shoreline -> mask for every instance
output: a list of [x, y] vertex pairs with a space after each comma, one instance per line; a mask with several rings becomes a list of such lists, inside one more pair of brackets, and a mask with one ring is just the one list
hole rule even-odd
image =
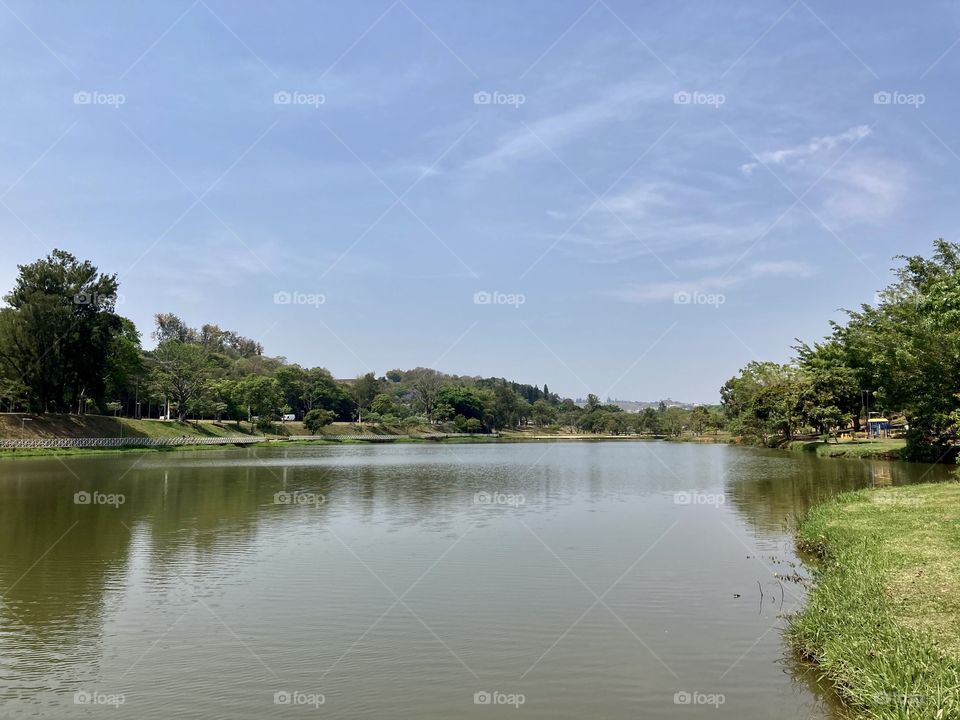
[[[475, 436], [447, 437], [413, 437], [401, 435], [385, 434], [374, 437], [343, 434], [320, 438], [314, 437], [300, 439], [296, 435], [285, 438], [271, 437], [256, 443], [247, 443], [243, 446], [226, 443], [222, 444], [175, 444], [150, 446], [133, 444], [110, 447], [44, 447], [0, 448], [0, 461], [33, 458], [161, 452], [195, 451], [233, 451], [261, 447], [290, 447], [392, 444], [479, 444], [568, 441], [574, 440], [590, 442], [624, 441], [658, 441], [666, 438], [638, 436], [590, 435], [582, 434], [576, 435], [500, 436], [479, 434]], [[240, 439], [249, 440], [249, 436], [244, 436]]]
[[827, 440], [797, 441], [788, 441], [780, 447], [790, 452], [811, 453], [824, 458], [873, 459], [891, 461], [904, 461], [903, 454], [906, 444], [905, 440], [897, 439], [860, 440], [844, 441], [836, 443]]
[[936, 483], [847, 492], [813, 509], [795, 532], [798, 549], [811, 556], [814, 579], [805, 607], [792, 617], [786, 635], [795, 651], [820, 671], [855, 717], [878, 719], [960, 718], [960, 601], [955, 592], [960, 575], [960, 483]]
[[[791, 441], [776, 447], [744, 443], [738, 437], [710, 435], [674, 437], [657, 435], [615, 435], [576, 433], [531, 433], [508, 431], [495, 434], [453, 435], [441, 432], [410, 435], [388, 427], [377, 427], [375, 433], [359, 433], [357, 426], [350, 425], [346, 433], [330, 433], [323, 436], [274, 435], [254, 436], [262, 439], [251, 444], [251, 434], [241, 433], [235, 437], [247, 447], [308, 446], [374, 444], [462, 444], [578, 442], [648, 442], [657, 441], [706, 445], [726, 444], [779, 450], [794, 453], [812, 453], [822, 458], [865, 459], [906, 462], [900, 455], [903, 445], [902, 440], [866, 440], [848, 441], [837, 444], [826, 441]], [[201, 440], [212, 436], [199, 432], [197, 427], [183, 423], [182, 427], [190, 433], [178, 437], [187, 437], [187, 443], [151, 446], [134, 444], [113, 446], [0, 448], [0, 461], [22, 458], [118, 454], [134, 452], [160, 452], [246, 449], [228, 442], [214, 445], [188, 443], [191, 437]], [[88, 440], [92, 438], [59, 436], [52, 438], [33, 438]], [[222, 440], [231, 440], [231, 435], [219, 435]], [[173, 428], [169, 425], [159, 427], [165, 431]], [[147, 436], [161, 438], [166, 436], [158, 434]]]

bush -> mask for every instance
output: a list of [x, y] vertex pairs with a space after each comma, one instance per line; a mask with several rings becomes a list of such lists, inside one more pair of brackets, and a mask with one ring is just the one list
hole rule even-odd
[[482, 423], [479, 419], [473, 418], [469, 418], [464, 424], [465, 432], [470, 433], [481, 433], [484, 428]]
[[304, 416], [303, 423], [310, 434], [318, 434], [321, 428], [332, 423], [334, 418], [334, 413], [330, 411], [321, 409], [312, 409]]
[[256, 423], [256, 428], [262, 432], [276, 432], [275, 422], [271, 419], [267, 417], [259, 417]]

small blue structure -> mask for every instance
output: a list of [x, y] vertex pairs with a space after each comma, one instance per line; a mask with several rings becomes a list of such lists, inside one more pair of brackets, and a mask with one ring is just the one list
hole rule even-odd
[[867, 424], [868, 428], [868, 436], [876, 438], [884, 438], [888, 436], [890, 429], [890, 420], [885, 417], [876, 416], [868, 418]]

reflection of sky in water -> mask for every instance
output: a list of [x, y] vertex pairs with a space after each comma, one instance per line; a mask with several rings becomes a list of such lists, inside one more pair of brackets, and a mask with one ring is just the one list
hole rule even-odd
[[[272, 693], [285, 687], [326, 694], [325, 714], [343, 718], [369, 713], [392, 717], [469, 717], [485, 708], [472, 705], [472, 693], [485, 688], [527, 694], [526, 714], [538, 717], [672, 717], [674, 691], [725, 692], [726, 702], [711, 717], [763, 717], [774, 707], [782, 717], [823, 716], [807, 686], [783, 671], [782, 618], [802, 600], [801, 586], [777, 579], [800, 572], [786, 528], [815, 501], [856, 486], [907, 482], [929, 470], [918, 466], [834, 460], [733, 447], [631, 442], [538, 444], [305, 447], [210, 453], [76, 458], [9, 463], [0, 466], [0, 615], [0, 679], [4, 716], [82, 717], [87, 709], [72, 705], [72, 692], [88, 687], [127, 694], [116, 717], [283, 717], [297, 709], [274, 707]], [[74, 506], [72, 494], [82, 489], [125, 494], [120, 508]], [[277, 492], [322, 499], [309, 504], [278, 504]]]

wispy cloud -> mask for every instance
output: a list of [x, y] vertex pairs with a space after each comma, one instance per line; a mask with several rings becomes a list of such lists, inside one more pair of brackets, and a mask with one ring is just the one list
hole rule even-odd
[[623, 302], [635, 304], [645, 304], [668, 301], [673, 301], [678, 294], [713, 293], [729, 290], [751, 280], [775, 277], [786, 278], [803, 278], [811, 276], [814, 272], [813, 268], [804, 262], [791, 260], [777, 260], [775, 261], [760, 261], [745, 267], [737, 274], [712, 275], [699, 277], [688, 281], [682, 281], [632, 285], [604, 293]]
[[[652, 180], [639, 182], [593, 206], [565, 238], [568, 250], [584, 262], [599, 263], [615, 262], [652, 253], [680, 253], [692, 247], [709, 248], [714, 255], [748, 242], [763, 232], [767, 224], [754, 214], [746, 212], [742, 201], [720, 186], [701, 187], [688, 182], [668, 180]], [[568, 214], [572, 221], [584, 213], [582, 209]]]
[[828, 153], [838, 147], [856, 142], [870, 135], [872, 131], [868, 125], [858, 125], [840, 134], [815, 137], [802, 144], [794, 145], [760, 153], [757, 156], [759, 161], [743, 164], [740, 168], [743, 173], [750, 174], [763, 165], [792, 168], [803, 164], [812, 158]]
[[550, 155], [544, 144], [553, 150], [557, 150], [590, 130], [615, 119], [626, 119], [640, 103], [657, 100], [662, 102], [668, 95], [665, 87], [648, 82], [629, 81], [603, 90], [600, 99], [578, 105], [570, 109], [551, 114], [529, 123], [529, 129], [522, 127], [500, 137], [492, 150], [466, 163], [466, 169], [486, 173], [504, 170], [514, 163], [540, 155]]
[[874, 224], [887, 218], [903, 205], [909, 186], [907, 169], [892, 161], [867, 159], [853, 163], [838, 169], [831, 177], [829, 183], [831, 192], [824, 202], [824, 212], [828, 222], [839, 224], [861, 223]]

